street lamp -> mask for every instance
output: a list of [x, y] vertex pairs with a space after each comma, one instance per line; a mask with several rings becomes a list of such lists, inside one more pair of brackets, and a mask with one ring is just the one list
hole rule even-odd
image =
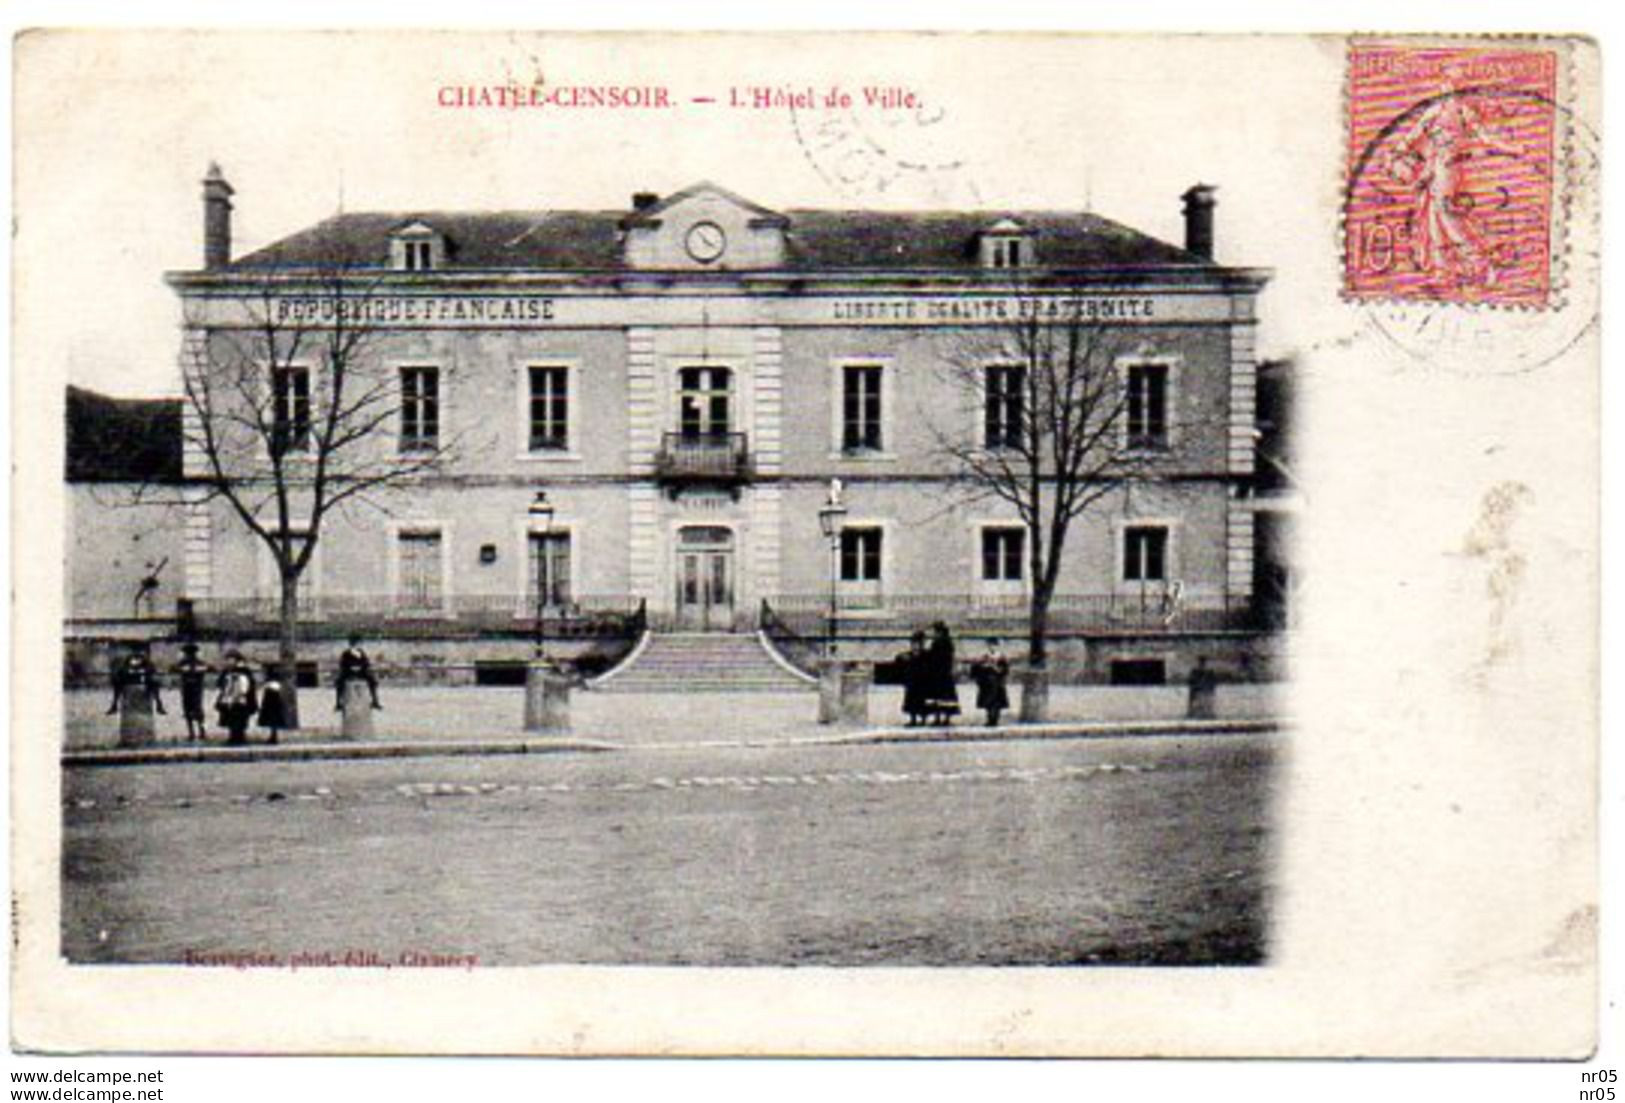
[[536, 601], [534, 629], [535, 633], [535, 652], [537, 659], [546, 659], [544, 624], [546, 597], [548, 539], [555, 514], [555, 507], [549, 502], [546, 490], [539, 490], [528, 510], [532, 525], [532, 531], [539, 534], [536, 551]]
[[839, 554], [842, 525], [848, 512], [842, 501], [842, 485], [840, 479], [832, 478], [829, 485], [828, 498], [818, 512], [821, 531], [828, 541], [830, 554], [829, 575], [829, 605], [826, 642], [828, 656], [833, 658], [836, 651], [837, 605], [837, 584], [839, 568]]

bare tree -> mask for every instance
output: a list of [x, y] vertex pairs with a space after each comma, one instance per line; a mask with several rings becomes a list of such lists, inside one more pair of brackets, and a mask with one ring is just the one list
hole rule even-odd
[[384, 334], [374, 320], [379, 274], [337, 245], [322, 250], [322, 261], [300, 269], [236, 276], [227, 300], [240, 316], [220, 319], [218, 302], [187, 300], [186, 337], [182, 353], [183, 434], [190, 465], [187, 481], [194, 501], [221, 501], [269, 552], [279, 583], [279, 671], [293, 701], [301, 615], [300, 587], [330, 517], [350, 503], [380, 504], [380, 495], [403, 488], [442, 467], [451, 458], [457, 441], [440, 433], [437, 398], [431, 414], [421, 394], [414, 395], [416, 425], [405, 424], [402, 375], [377, 353]]
[[1029, 611], [1029, 663], [1038, 670], [1047, 664], [1050, 612], [1072, 524], [1090, 509], [1150, 471], [1167, 428], [1166, 391], [1132, 393], [1122, 365], [1138, 342], [1133, 326], [1099, 320], [1089, 309], [1100, 304], [1072, 288], [1018, 296], [1013, 316], [960, 331], [953, 338], [941, 366], [957, 402], [951, 423], [930, 425], [938, 450], [950, 460], [958, 479], [953, 491], [964, 500], [1000, 500], [1012, 506], [1024, 527]]

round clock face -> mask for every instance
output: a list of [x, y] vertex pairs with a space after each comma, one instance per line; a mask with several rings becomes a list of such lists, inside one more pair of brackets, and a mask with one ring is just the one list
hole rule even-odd
[[694, 224], [688, 231], [685, 238], [685, 244], [687, 251], [692, 258], [701, 263], [709, 263], [720, 257], [726, 248], [726, 237], [722, 228], [713, 222], [705, 221]]

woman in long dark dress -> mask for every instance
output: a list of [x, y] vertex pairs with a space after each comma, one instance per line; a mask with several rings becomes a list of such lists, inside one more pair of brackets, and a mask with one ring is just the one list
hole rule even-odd
[[910, 648], [897, 657], [897, 662], [904, 689], [902, 709], [908, 719], [908, 727], [917, 727], [924, 723], [927, 712], [925, 686], [925, 675], [926, 637], [924, 631], [915, 631], [911, 639]]
[[924, 669], [925, 710], [933, 724], [950, 725], [953, 717], [959, 715], [960, 709], [955, 681], [955, 654], [951, 635], [945, 623], [939, 621], [933, 626], [932, 637], [922, 664]]

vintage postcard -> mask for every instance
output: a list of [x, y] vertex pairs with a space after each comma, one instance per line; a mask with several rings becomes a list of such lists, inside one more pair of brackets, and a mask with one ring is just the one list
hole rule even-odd
[[358, 1053], [1585, 1057], [1597, 1043], [1599, 51], [1570, 37], [392, 33], [33, 31], [16, 42], [14, 321], [17, 654], [13, 678], [13, 1046], [37, 1050]]

